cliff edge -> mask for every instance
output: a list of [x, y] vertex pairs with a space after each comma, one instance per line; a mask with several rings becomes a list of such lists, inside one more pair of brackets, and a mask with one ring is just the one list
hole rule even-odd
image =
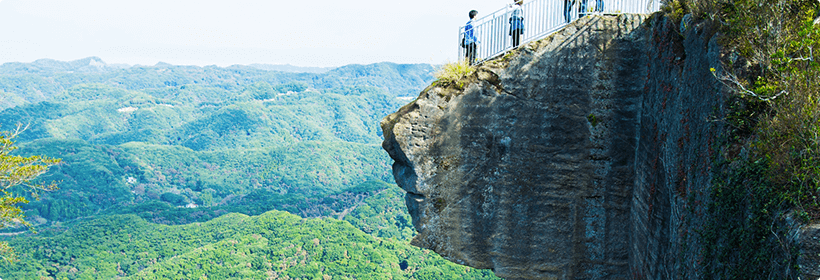
[[721, 53], [714, 32], [707, 28], [680, 30], [664, 16], [622, 15], [585, 17], [549, 37], [522, 46], [510, 54], [478, 66], [474, 74], [459, 82], [436, 82], [421, 93], [417, 100], [381, 121], [385, 139], [383, 147], [395, 161], [393, 171], [398, 185], [407, 191], [406, 202], [418, 234], [412, 242], [417, 246], [430, 249], [454, 262], [477, 268], [491, 268], [499, 276], [509, 279], [655, 279], [686, 278], [697, 276], [701, 247], [695, 240], [693, 229], [701, 225], [695, 214], [706, 211], [706, 194], [713, 176], [711, 163], [723, 123], [714, 121], [725, 115], [725, 91], [712, 75], [709, 68], [720, 68]]

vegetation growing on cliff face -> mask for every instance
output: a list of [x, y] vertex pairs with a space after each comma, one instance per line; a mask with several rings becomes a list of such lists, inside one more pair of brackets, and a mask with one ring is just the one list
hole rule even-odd
[[451, 83], [456, 85], [460, 90], [465, 86], [465, 82], [466, 81], [462, 80], [471, 75], [475, 72], [475, 67], [471, 65], [465, 60], [459, 60], [461, 61], [446, 64], [440, 67], [433, 75], [437, 79], [436, 84], [449, 84]]
[[807, 218], [820, 219], [818, 191], [820, 187], [820, 103], [818, 99], [820, 65], [815, 58], [815, 52], [820, 49], [820, 27], [817, 23], [820, 7], [818, 0], [688, 0], [684, 1], [671, 1], [669, 9], [674, 13], [691, 12], [696, 16], [712, 20], [721, 28], [723, 42], [731, 51], [724, 71], [716, 71], [716, 77], [735, 91], [737, 95], [745, 101], [740, 115], [747, 124], [734, 124], [739, 130], [748, 129], [750, 147], [754, 157], [769, 162], [768, 178], [781, 187], [784, 198], [805, 212]]
[[721, 42], [728, 49], [723, 69], [712, 70], [716, 78], [733, 91], [727, 102], [726, 123], [731, 130], [723, 147], [724, 153], [715, 161], [719, 171], [711, 193], [710, 218], [701, 234], [704, 244], [702, 272], [705, 278], [736, 279], [777, 279], [794, 278], [798, 269], [795, 264], [798, 252], [794, 244], [790, 243], [797, 226], [792, 217], [801, 222], [820, 221], [820, 100], [818, 78], [820, 71], [815, 52], [820, 49], [820, 26], [816, 23], [820, 12], [820, 2], [813, 0], [677, 0], [668, 2], [664, 11], [681, 21], [686, 13], [705, 20], [721, 32]]

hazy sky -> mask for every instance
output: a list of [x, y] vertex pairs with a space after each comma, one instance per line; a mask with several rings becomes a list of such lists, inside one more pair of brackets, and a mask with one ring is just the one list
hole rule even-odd
[[469, 9], [477, 9], [481, 16], [502, 8], [510, 1], [494, 0], [412, 0], [408, 1], [342, 0], [289, 1], [271, 0], [234, 0], [228, 1], [188, 0], [0, 0], [0, 62], [29, 62], [43, 58], [69, 61], [96, 55], [108, 63], [153, 65], [160, 61], [180, 65], [227, 65], [259, 63], [307, 66], [338, 66], [355, 63], [366, 64], [385, 61], [401, 63], [440, 63], [456, 60], [458, 44], [458, 26], [466, 23]]

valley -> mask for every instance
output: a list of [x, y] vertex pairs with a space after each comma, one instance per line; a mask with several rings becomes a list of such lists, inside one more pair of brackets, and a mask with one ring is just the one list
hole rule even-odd
[[285, 279], [358, 278], [368, 274], [370, 279], [438, 279], [446, 274], [475, 279], [494, 278], [491, 272], [461, 267], [407, 243], [416, 234], [404, 203], [404, 193], [394, 184], [389, 156], [381, 150], [380, 119], [402, 106], [432, 81], [433, 66], [391, 64], [351, 65], [314, 73], [275, 72], [247, 66], [216, 67], [176, 66], [161, 63], [154, 66], [107, 65], [97, 57], [70, 62], [40, 60], [29, 64], [7, 63], [0, 66], [0, 130], [13, 130], [18, 123], [28, 127], [17, 139], [21, 155], [43, 155], [64, 160], [37, 180], [58, 183], [59, 190], [43, 193], [24, 207], [28, 220], [35, 225], [37, 233], [18, 228], [4, 228], [1, 237], [16, 249], [20, 262], [0, 264], [0, 277], [14, 279], [103, 279], [122, 278], [145, 279]]

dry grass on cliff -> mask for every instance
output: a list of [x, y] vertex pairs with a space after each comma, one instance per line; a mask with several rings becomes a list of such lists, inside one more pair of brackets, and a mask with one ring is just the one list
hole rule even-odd
[[[454, 83], [458, 84], [460, 80], [471, 75], [475, 72], [475, 67], [468, 64], [466, 60], [460, 60], [462, 61], [451, 63], [447, 63], [443, 65], [433, 74], [438, 82], [449, 83]], [[463, 87], [463, 84], [459, 84], [459, 87]]]

